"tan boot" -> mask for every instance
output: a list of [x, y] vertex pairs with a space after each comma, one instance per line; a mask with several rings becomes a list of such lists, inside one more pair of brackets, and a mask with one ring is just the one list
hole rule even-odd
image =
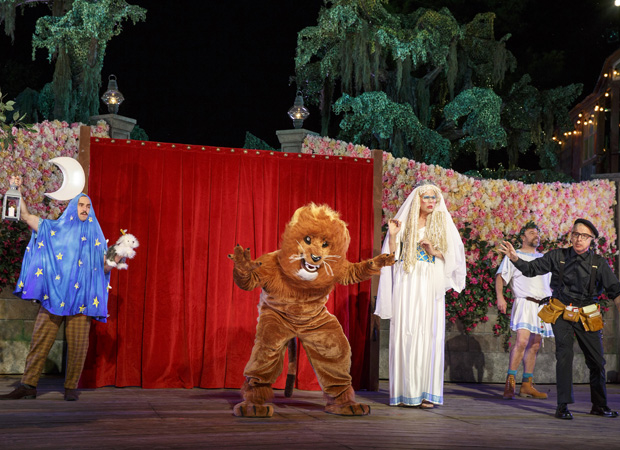
[[547, 394], [538, 391], [535, 387], [531, 376], [526, 381], [522, 381], [519, 393], [518, 395], [521, 397], [530, 397], [536, 399], [547, 399]]
[[515, 389], [516, 383], [514, 375], [508, 375], [506, 381], [505, 388], [503, 396], [504, 399], [513, 399], [515, 395]]

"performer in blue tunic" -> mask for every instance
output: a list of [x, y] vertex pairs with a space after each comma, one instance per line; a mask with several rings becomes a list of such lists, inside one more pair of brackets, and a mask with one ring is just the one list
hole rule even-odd
[[[47, 357], [61, 324], [65, 320], [65, 334], [68, 348], [64, 400], [73, 401], [78, 399], [77, 385], [83, 368], [88, 348], [91, 318], [106, 323], [110, 267], [105, 262], [107, 244], [88, 196], [81, 193], [72, 199], [59, 219], [48, 220], [29, 213], [25, 200], [21, 202], [21, 220], [25, 221], [32, 230], [32, 237], [26, 249], [19, 278], [14, 294], [25, 300], [37, 301], [41, 305], [35, 324], [29, 353], [20, 386], [11, 393], [0, 396], [0, 399], [36, 398], [36, 388]], [[21, 187], [21, 178], [17, 177], [16, 184]]]

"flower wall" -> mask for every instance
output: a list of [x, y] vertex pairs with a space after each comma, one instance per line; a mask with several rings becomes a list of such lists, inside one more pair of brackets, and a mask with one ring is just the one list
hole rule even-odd
[[349, 156], [353, 157], [370, 158], [372, 157], [371, 150], [367, 147], [338, 140], [332, 139], [328, 137], [324, 137], [313, 135], [307, 135], [302, 145], [302, 153], [326, 155]]
[[[468, 264], [467, 286], [461, 293], [449, 292], [446, 297], [447, 319], [452, 322], [461, 321], [466, 332], [472, 331], [479, 323], [488, 321], [488, 307], [495, 307], [496, 300], [494, 286], [495, 273], [502, 257], [493, 250], [498, 242], [504, 239], [514, 240], [524, 224], [531, 220], [537, 223], [541, 232], [541, 247], [545, 249], [568, 246], [568, 235], [576, 218], [581, 217], [591, 220], [599, 229], [598, 251], [612, 263], [617, 252], [614, 213], [616, 201], [616, 187], [614, 181], [598, 180], [576, 183], [546, 183], [526, 184], [516, 181], [475, 179], [441, 167], [417, 162], [404, 158], [395, 158], [389, 153], [383, 152], [383, 227], [393, 217], [416, 184], [423, 180], [431, 180], [441, 188], [449, 210], [464, 242]], [[303, 145], [302, 152], [310, 153], [335, 154], [336, 148], [340, 151], [348, 145], [325, 138], [309, 137]], [[500, 314], [495, 329], [496, 334], [509, 335], [507, 318]], [[345, 156], [360, 156], [344, 152]], [[508, 289], [507, 300], [511, 297]]]
[[[44, 196], [44, 193], [57, 191], [62, 183], [62, 173], [58, 167], [48, 160], [62, 156], [76, 158], [79, 150], [78, 144], [81, 124], [56, 121], [46, 121], [32, 125], [32, 132], [21, 128], [13, 128], [12, 132], [15, 139], [13, 146], [6, 148], [0, 145], [0, 193], [4, 194], [8, 190], [10, 177], [20, 175], [24, 178], [21, 192], [30, 212], [44, 218], [58, 218], [67, 202], [59, 202]], [[29, 231], [24, 223], [0, 221], [0, 289], [13, 284], [19, 271], [24, 248], [29, 240]], [[108, 126], [103, 120], [95, 126], [91, 126], [91, 136], [108, 137]]]

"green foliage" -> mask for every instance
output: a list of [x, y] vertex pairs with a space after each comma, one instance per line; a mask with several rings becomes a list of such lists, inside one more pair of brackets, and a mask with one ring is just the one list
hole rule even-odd
[[[447, 168], [460, 154], [475, 153], [478, 168], [487, 167], [489, 151], [508, 151], [509, 167], [517, 167], [519, 156], [533, 147], [545, 170], [557, 167], [557, 145], [552, 142], [553, 130], [571, 126], [567, 110], [582, 88], [574, 85], [542, 92], [530, 85], [530, 77], [524, 77], [512, 86], [504, 86], [507, 74], [516, 70], [516, 59], [506, 47], [510, 34], [496, 40], [494, 33], [495, 13], [480, 13], [461, 26], [447, 9], [435, 10], [420, 8], [410, 13], [394, 13], [385, 1], [355, 0], [330, 0], [320, 11], [316, 26], [307, 27], [298, 33], [295, 81], [307, 96], [308, 104], [321, 105], [322, 125], [321, 135], [331, 135], [333, 115], [344, 113], [338, 128], [338, 138], [372, 147], [388, 150], [396, 156], [407, 156], [429, 163], [440, 163]], [[379, 106], [379, 111], [362, 107]]]
[[450, 164], [449, 141], [432, 130], [422, 126], [410, 105], [397, 103], [389, 99], [384, 92], [369, 92], [356, 97], [351, 97], [345, 94], [335, 103], [333, 109], [336, 114], [344, 113], [344, 117], [340, 124], [345, 139], [354, 142], [370, 142], [369, 147], [392, 151], [397, 156], [406, 156], [398, 153], [399, 149], [394, 138], [400, 136], [414, 149], [414, 155], [423, 158], [433, 164], [445, 166]]
[[148, 135], [145, 130], [138, 125], [135, 125], [130, 134], [130, 139], [135, 140], [146, 141], [150, 140], [149, 139]]
[[475, 87], [463, 91], [450, 103], [444, 109], [444, 114], [447, 120], [455, 122], [464, 117], [466, 121], [461, 125], [464, 135], [459, 141], [460, 146], [470, 142], [475, 143], [477, 162], [486, 168], [488, 159], [488, 150], [502, 147], [506, 145], [506, 133], [500, 124], [501, 98], [496, 95], [492, 89]]
[[535, 183], [550, 183], [554, 182], [571, 183], [576, 182], [570, 176], [564, 173], [549, 169], [543, 169], [534, 171], [530, 171], [517, 168], [511, 170], [507, 170], [499, 163], [498, 168], [494, 169], [485, 168], [478, 170], [465, 171], [464, 175], [476, 178], [493, 179], [503, 179], [519, 181], [530, 184]]
[[39, 123], [40, 121], [38, 111], [39, 97], [39, 93], [33, 89], [27, 88], [19, 94], [15, 99], [16, 103], [16, 107], [21, 111], [28, 117], [29, 117], [32, 123]]
[[246, 149], [268, 150], [272, 151], [276, 150], [263, 140], [257, 137], [251, 133], [246, 131], [245, 140], [243, 148]]
[[38, 110], [44, 120], [53, 120], [54, 104], [55, 104], [54, 97], [53, 87], [52, 83], [47, 83], [41, 90], [39, 94], [38, 101]]
[[516, 82], [504, 98], [504, 109], [502, 113], [502, 125], [508, 131], [509, 140], [507, 148], [508, 152], [510, 169], [515, 169], [518, 163], [519, 154], [524, 154], [532, 145], [540, 159], [540, 166], [544, 169], [552, 169], [557, 167], [557, 153], [560, 148], [558, 143], [552, 139], [555, 131], [561, 133], [573, 130], [573, 125], [568, 114], [569, 107], [581, 93], [582, 85], [578, 84], [542, 91], [530, 85], [531, 79], [529, 75], [525, 75]]
[[120, 34], [122, 30], [122, 21], [130, 19], [134, 23], [145, 20], [146, 9], [131, 5], [123, 0], [101, 0], [94, 2], [86, 0], [74, 0], [70, 10], [63, 15], [41, 17], [37, 21], [33, 38], [33, 60], [37, 49], [47, 49], [48, 59], [57, 58], [53, 87], [55, 103], [53, 118], [70, 122], [79, 121], [87, 123], [89, 117], [98, 113], [99, 105], [99, 90], [101, 86], [101, 72], [107, 44], [111, 38]]
[[15, 21], [17, 9], [19, 7], [23, 8], [27, 6], [36, 6], [37, 2], [20, 0], [0, 0], [0, 24], [4, 23], [4, 30], [6, 35], [11, 37], [12, 42], [14, 39]]
[[26, 115], [14, 110], [15, 101], [10, 100], [5, 103], [4, 100], [5, 94], [4, 96], [0, 90], [0, 150], [10, 149], [14, 143], [15, 137], [13, 133], [13, 128], [25, 128], [30, 131], [31, 131], [30, 125], [23, 123]]
[[15, 16], [17, 8], [40, 3], [49, 3], [52, 11], [52, 15], [40, 17], [37, 21], [33, 38], [33, 60], [37, 49], [46, 49], [50, 63], [55, 60], [55, 70], [51, 88], [40, 94], [40, 112], [43, 118], [50, 120], [55, 119], [71, 122], [88, 122], [89, 117], [97, 114], [100, 106], [99, 95], [101, 84], [101, 74], [107, 43], [122, 32], [122, 21], [130, 20], [134, 23], [145, 20], [146, 10], [138, 6], [130, 5], [124, 0], [79, 0], [44, 2], [35, 0], [27, 2], [7, 0], [1, 0], [0, 5], [0, 22], [5, 21], [5, 32], [12, 36], [15, 25]]

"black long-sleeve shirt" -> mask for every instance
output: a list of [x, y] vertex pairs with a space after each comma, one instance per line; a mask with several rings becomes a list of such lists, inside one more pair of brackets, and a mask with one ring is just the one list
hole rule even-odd
[[[527, 278], [552, 272], [550, 286], [554, 297], [558, 298], [563, 304], [583, 307], [596, 302], [599, 295], [605, 290], [608, 296], [613, 300], [620, 295], [620, 282], [604, 258], [590, 250], [582, 254], [578, 254], [571, 248], [551, 250], [542, 257], [529, 262], [520, 259], [513, 263]], [[590, 281], [592, 265], [597, 265], [594, 292], [590, 293]], [[562, 279], [560, 279], [560, 261], [565, 261]]]

